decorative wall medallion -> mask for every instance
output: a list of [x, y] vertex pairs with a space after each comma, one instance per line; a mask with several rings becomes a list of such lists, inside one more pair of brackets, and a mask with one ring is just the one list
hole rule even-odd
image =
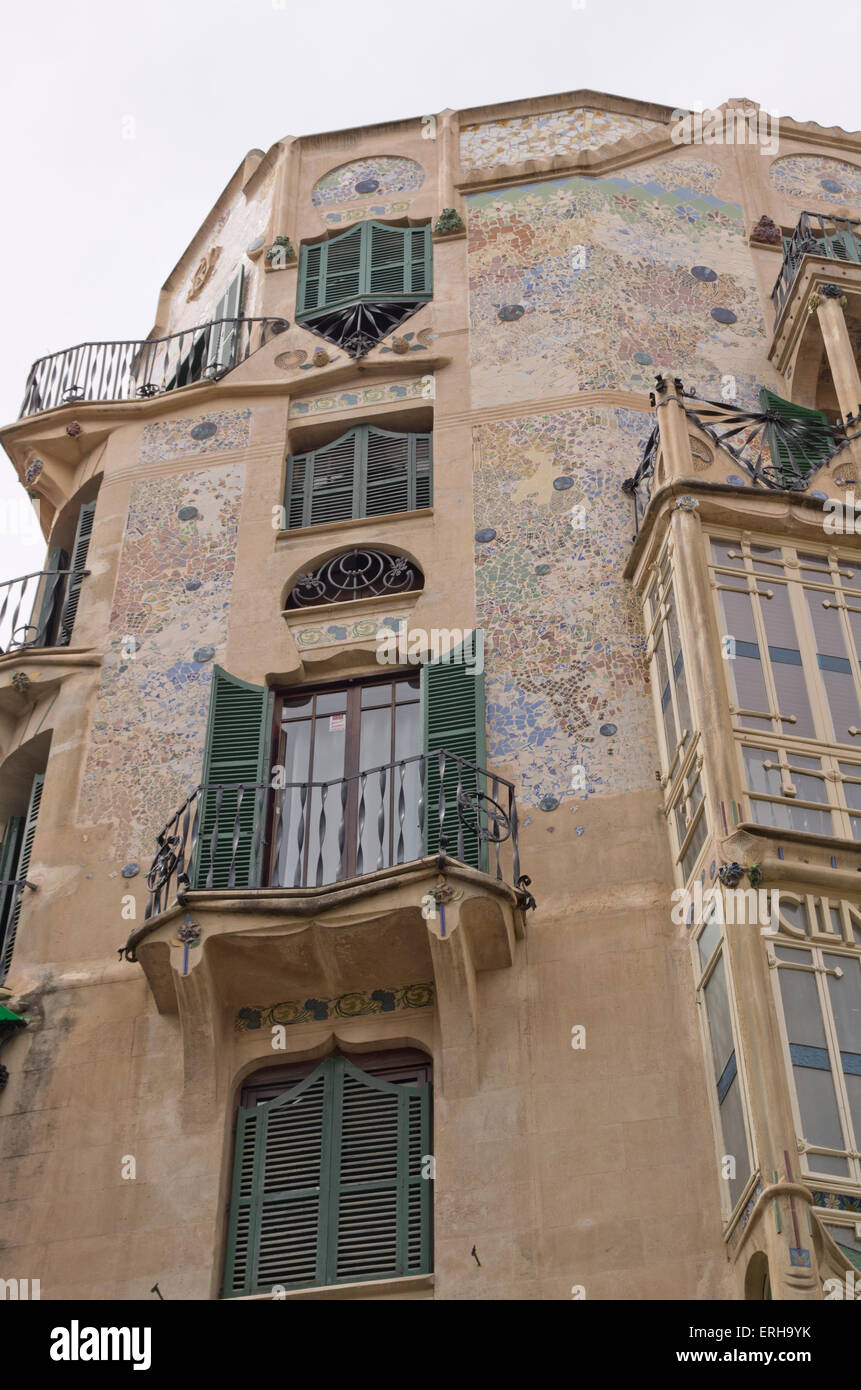
[[200, 517], [200, 513], [196, 507], [192, 506], [184, 506], [179, 509], [177, 514], [180, 520], [192, 520]]
[[185, 589], [188, 591], [197, 591], [201, 586], [201, 580], [188, 580], [185, 585]]
[[73, 438], [79, 436], [82, 432], [82, 426], [76, 421], [72, 421], [66, 427], [66, 432], [68, 436]]
[[728, 887], [733, 888], [741, 881], [745, 874], [745, 869], [738, 863], [734, 861], [729, 863], [721, 865], [718, 870], [718, 878], [723, 885]]
[[353, 992], [326, 999], [309, 998], [303, 1001], [285, 1001], [269, 1006], [246, 1006], [238, 1010], [234, 1025], [236, 1031], [245, 1032], [275, 1025], [289, 1025], [367, 1016], [407, 1009], [420, 1009], [428, 1007], [434, 1003], [434, 984], [428, 983], [405, 986], [379, 988], [372, 991]]
[[281, 370], [288, 371], [301, 366], [307, 359], [307, 351], [300, 349], [282, 353], [276, 356], [275, 361], [275, 366]]
[[551, 812], [557, 809], [560, 803], [556, 797], [548, 794], [541, 798], [539, 805], [539, 809], [545, 812]]
[[737, 487], [743, 487], [747, 486], [745, 478], [739, 475], [728, 475], [726, 480], [728, 484]]
[[496, 538], [497, 532], [492, 528], [482, 528], [475, 533], [475, 541], [481, 543], [487, 543], [491, 542]]
[[516, 321], [523, 317], [525, 310], [524, 306], [519, 304], [512, 304], [510, 305], [504, 305], [499, 308], [498, 317], [502, 322], [511, 322]]
[[699, 501], [691, 495], [685, 494], [678, 498], [676, 504], [676, 509], [690, 511], [696, 511], [699, 507]]
[[194, 662], [201, 664], [212, 660], [215, 654], [215, 649], [209, 645], [196, 649], [192, 657]]
[[191, 438], [197, 441], [205, 440], [212, 437], [217, 431], [218, 426], [212, 421], [205, 421], [192, 428], [191, 432]]
[[695, 472], [705, 472], [713, 463], [713, 453], [701, 440], [689, 434], [689, 441]]
[[221, 253], [221, 246], [215, 246], [210, 249], [201, 259], [193, 275], [186, 302], [190, 302], [197, 299], [211, 277]]
[[612, 723], [607, 723], [600, 726], [600, 734], [606, 737], [611, 737], [617, 733], [617, 726]]
[[563, 491], [571, 488], [574, 482], [573, 478], [569, 476], [563, 476], [555, 478], [552, 485], [555, 491]]
[[136, 876], [140, 871], [140, 866], [136, 863], [128, 863], [121, 869], [121, 876], [126, 879], [130, 879]]
[[715, 321], [725, 325], [730, 325], [737, 322], [737, 315], [730, 309], [723, 307], [715, 307], [710, 312], [711, 316]]

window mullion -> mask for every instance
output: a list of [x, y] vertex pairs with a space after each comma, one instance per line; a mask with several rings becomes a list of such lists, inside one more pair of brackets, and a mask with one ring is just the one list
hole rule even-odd
[[745, 554], [745, 569], [753, 621], [760, 653], [760, 661], [767, 694], [772, 730], [776, 735], [781, 736], [783, 725], [782, 712], [779, 706], [775, 681], [773, 675], [766, 627], [762, 611], [758, 577], [753, 572], [751, 556]]
[[[813, 950], [816, 967], [816, 981], [824, 1030], [826, 1039], [837, 1106], [846, 1150], [857, 1146], [857, 1135], [853, 1146], [853, 1126], [841, 1057], [837, 1029], [833, 1014], [828, 986], [828, 970], [821, 947]], [[848, 978], [844, 971], [843, 980]]]
[[[803, 671], [818, 741], [831, 743], [831, 715], [824, 683], [819, 673], [816, 638], [809, 609], [806, 601], [803, 581], [799, 572], [788, 577], [789, 600], [801, 653]], [[797, 562], [797, 553], [793, 548], [792, 556]]]

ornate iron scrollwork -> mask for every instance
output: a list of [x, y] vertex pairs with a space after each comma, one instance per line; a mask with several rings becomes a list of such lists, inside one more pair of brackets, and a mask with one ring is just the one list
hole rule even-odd
[[[511, 821], [501, 806], [487, 794], [481, 791], [470, 794], [461, 789], [457, 796], [457, 805], [459, 818], [466, 829], [477, 834], [480, 839], [493, 844], [501, 844], [511, 837], [512, 830]], [[466, 811], [472, 812], [474, 819], [473, 823], [467, 820]]]
[[287, 608], [292, 609], [371, 597], [406, 593], [422, 589], [424, 580], [421, 571], [403, 556], [394, 556], [380, 551], [357, 547], [339, 554], [329, 559], [315, 571], [299, 576], [287, 601]]
[[172, 835], [160, 844], [146, 876], [146, 884], [151, 893], [155, 893], [170, 880], [176, 868], [179, 858], [177, 848], [180, 844], [180, 836]]

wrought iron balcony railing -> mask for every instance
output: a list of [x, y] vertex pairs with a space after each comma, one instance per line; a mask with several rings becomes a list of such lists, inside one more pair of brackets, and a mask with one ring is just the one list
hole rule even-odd
[[788, 297], [797, 271], [805, 253], [845, 262], [861, 263], [861, 221], [847, 219], [805, 211], [801, 215], [791, 237], [784, 239], [784, 254], [781, 269], [772, 292], [776, 324]]
[[158, 339], [87, 343], [41, 358], [31, 366], [19, 419], [69, 403], [92, 401], [121, 401], [152, 396], [201, 381], [216, 380], [290, 326], [286, 320], [277, 318], [234, 318], [217, 320]]
[[89, 571], [60, 569], [51, 571], [40, 571], [0, 583], [0, 656], [25, 649], [68, 645], [71, 637], [80, 589], [80, 581]]
[[149, 920], [192, 889], [308, 888], [325, 886], [433, 855], [443, 855], [480, 868], [521, 891], [525, 900], [529, 880], [520, 874], [516, 799], [512, 783], [442, 749], [398, 760], [345, 778], [274, 786], [267, 783], [199, 784], [158, 835], [156, 853], [146, 877], [149, 895], [145, 916]]

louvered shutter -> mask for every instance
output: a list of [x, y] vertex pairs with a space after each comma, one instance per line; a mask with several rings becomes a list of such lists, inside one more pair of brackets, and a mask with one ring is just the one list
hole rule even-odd
[[81, 506], [72, 554], [66, 599], [61, 613], [57, 645], [64, 646], [70, 642], [77, 612], [88, 551], [93, 529], [96, 501]]
[[407, 291], [409, 275], [407, 246], [409, 234], [408, 230], [370, 222], [368, 229], [370, 239], [368, 292], [371, 296], [381, 299], [402, 298]]
[[363, 228], [357, 227], [325, 243], [325, 283], [324, 306], [329, 307], [353, 300], [359, 296], [362, 288]]
[[[467, 639], [468, 645], [448, 654], [448, 662], [441, 659], [424, 664], [421, 674], [423, 746], [427, 754], [443, 750], [452, 755], [443, 763], [438, 757], [428, 758], [425, 793], [425, 853], [432, 854], [438, 851], [440, 834], [447, 840], [446, 854], [452, 858], [458, 857], [459, 831], [457, 802], [458, 776], [456, 756], [483, 770], [485, 765], [485, 694], [483, 668], [484, 634], [479, 629]], [[487, 846], [477, 833], [481, 813], [466, 807], [463, 837], [463, 863], [486, 870], [487, 864]], [[483, 781], [469, 768], [461, 766], [460, 789], [475, 802], [478, 792], [484, 790]], [[441, 779], [444, 796], [444, 819], [440, 817], [440, 789]], [[464, 655], [476, 658], [473, 664], [465, 663]], [[473, 674], [477, 667], [481, 667], [482, 674]]]
[[432, 497], [432, 434], [399, 433], [362, 425], [330, 444], [307, 454], [289, 456], [285, 505], [288, 529], [378, 515], [430, 506]]
[[319, 243], [312, 246], [301, 246], [300, 251], [300, 262], [297, 295], [297, 319], [313, 311], [323, 303], [323, 273], [322, 262], [326, 243]]
[[423, 227], [409, 229], [407, 236], [407, 278], [406, 289], [411, 294], [429, 295], [432, 290], [432, 250], [431, 229], [429, 224]]
[[213, 316], [214, 325], [207, 358], [207, 369], [210, 374], [216, 374], [227, 371], [236, 364], [237, 351], [239, 339], [239, 326], [237, 322], [241, 313], [241, 308], [243, 281], [243, 268], [240, 264], [239, 269], [224, 295], [218, 300]]
[[775, 412], [785, 424], [783, 430], [770, 424], [767, 434], [774, 465], [787, 483], [798, 476], [805, 477], [829, 461], [834, 451], [834, 437], [827, 415], [823, 412], [806, 408], [787, 401], [764, 387], [759, 393], [762, 410]]
[[332, 1191], [330, 1195], [328, 1282], [345, 1283], [422, 1273], [430, 1268], [430, 1182], [422, 1176], [422, 1159], [429, 1151], [429, 1087], [401, 1085], [369, 1076], [344, 1059], [334, 1059], [335, 1099]]
[[430, 1086], [398, 1084], [369, 1076], [342, 1058], [329, 1058], [297, 1085], [271, 1101], [238, 1112], [224, 1291], [226, 1297], [269, 1291], [276, 1285], [290, 1288], [358, 1282], [427, 1272], [431, 1265], [431, 1184], [422, 1174], [422, 1161], [430, 1151]]
[[[19, 882], [25, 880], [28, 876], [44, 781], [44, 774], [36, 774], [34, 778], [16, 865], [12, 877]], [[4, 981], [10, 968], [21, 911], [23, 892], [28, 890], [23, 890], [14, 895], [8, 914], [6, 928], [0, 952], [0, 984]]]
[[332, 1125], [334, 1074], [329, 1060], [298, 1085], [273, 1100], [249, 1109], [239, 1108], [224, 1290], [226, 1297], [267, 1290], [276, 1285], [295, 1287], [326, 1283], [325, 1265], [328, 1174]]
[[5, 940], [16, 898], [13, 883], [15, 879], [21, 841], [22, 817], [14, 816], [8, 820], [0, 845], [0, 884], [8, 885], [0, 888], [0, 959], [2, 959]]
[[63, 576], [58, 572], [66, 567], [66, 553], [57, 546], [49, 549], [45, 570], [36, 594], [31, 622], [31, 628], [34, 646], [40, 647], [48, 645], [52, 636], [53, 620], [61, 593]]
[[286, 503], [289, 528], [335, 522], [362, 515], [359, 488], [359, 453], [361, 442], [361, 429], [354, 429], [330, 444], [303, 455], [292, 456], [288, 461], [288, 489]]
[[[268, 689], [240, 680], [216, 665], [213, 672], [202, 783], [208, 788], [203, 794], [194, 880], [195, 888], [258, 887], [263, 857], [263, 842], [267, 802], [265, 790], [258, 790], [266, 778], [273, 695]], [[213, 857], [211, 840], [217, 825], [217, 838]], [[234, 842], [238, 814], [238, 833], [234, 856]], [[220, 795], [216, 789], [217, 783], [223, 787]]]

